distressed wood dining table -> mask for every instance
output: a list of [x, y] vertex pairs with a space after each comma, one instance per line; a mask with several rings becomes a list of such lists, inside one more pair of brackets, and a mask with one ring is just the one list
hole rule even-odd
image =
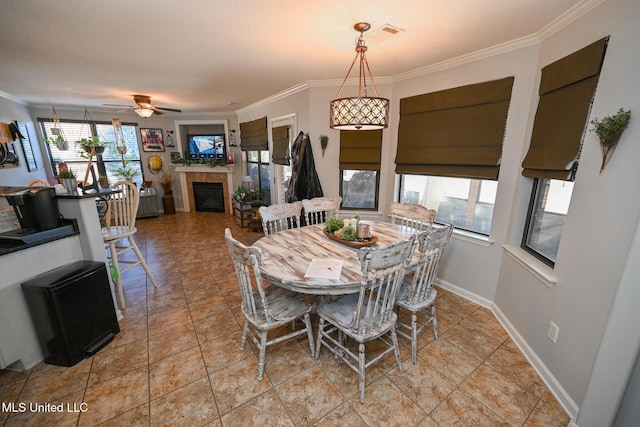
[[[360, 262], [357, 253], [359, 249], [350, 247], [342, 243], [329, 239], [323, 232], [324, 224], [317, 224], [283, 231], [260, 238], [252, 246], [260, 249], [263, 255], [260, 270], [264, 278], [279, 286], [301, 293], [320, 295], [340, 295], [359, 291], [361, 275]], [[371, 235], [379, 238], [372, 248], [381, 248], [393, 243], [408, 239], [416, 230], [384, 222], [362, 221], [370, 225]], [[308, 278], [304, 276], [313, 259], [337, 259], [343, 261], [342, 271], [339, 279], [328, 279]], [[414, 260], [418, 261], [416, 253]]]

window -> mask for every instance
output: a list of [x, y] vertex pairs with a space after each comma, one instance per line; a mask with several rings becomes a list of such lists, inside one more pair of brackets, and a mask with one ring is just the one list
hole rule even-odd
[[256, 188], [260, 189], [262, 197], [262, 201], [269, 204], [271, 200], [270, 189], [270, 163], [269, 165], [270, 155], [269, 151], [246, 151], [247, 159], [247, 173], [252, 179]]
[[340, 131], [340, 156], [339, 160], [340, 178], [339, 193], [342, 198], [341, 209], [378, 210], [379, 176], [381, 157], [382, 138], [383, 134], [381, 129], [372, 131]]
[[[95, 122], [89, 123], [78, 121], [67, 121], [61, 120], [62, 131], [69, 142], [69, 150], [60, 150], [54, 145], [47, 144], [55, 175], [57, 175], [57, 164], [64, 162], [75, 174], [78, 180], [84, 180], [87, 168], [89, 156], [74, 142], [84, 137], [97, 136], [102, 140], [108, 142], [102, 157], [105, 169], [101, 172], [98, 158], [94, 158], [96, 173], [96, 177], [105, 172], [111, 184], [121, 180], [113, 172], [122, 166], [122, 156], [116, 151], [114, 130], [111, 122]], [[144, 180], [137, 137], [136, 124], [122, 124], [122, 131], [127, 151], [124, 157], [130, 166], [137, 170], [138, 174], [134, 180], [140, 182]], [[53, 136], [51, 129], [54, 125], [51, 121], [44, 119], [38, 119], [44, 138]], [[92, 181], [91, 174], [87, 180]]]
[[340, 181], [340, 195], [342, 198], [341, 209], [377, 210], [378, 200], [379, 174], [377, 170], [341, 170]]
[[534, 184], [527, 217], [527, 223], [522, 244], [523, 248], [549, 265], [554, 266], [561, 236], [573, 189], [573, 182], [559, 180], [538, 178], [534, 180]]
[[456, 228], [485, 235], [490, 235], [492, 217], [497, 190], [497, 181], [487, 180], [404, 174], [401, 178], [400, 192], [399, 199], [400, 203], [415, 203], [437, 211], [435, 222], [445, 224], [451, 220]]

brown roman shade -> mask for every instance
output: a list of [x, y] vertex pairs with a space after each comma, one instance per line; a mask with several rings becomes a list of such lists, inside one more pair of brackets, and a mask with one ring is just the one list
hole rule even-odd
[[267, 118], [265, 115], [265, 117], [248, 122], [240, 123], [241, 139], [241, 151], [251, 151], [268, 150], [268, 141]]
[[539, 91], [540, 96], [535, 118], [530, 146], [522, 164], [523, 170], [522, 174], [529, 177], [568, 180], [573, 180], [577, 168], [583, 139], [608, 40], [608, 36], [543, 68]]
[[273, 151], [272, 156], [272, 163], [277, 164], [286, 165], [290, 165], [289, 146], [289, 126], [280, 126], [272, 128]]
[[499, 172], [505, 129], [514, 77], [476, 84], [400, 99], [400, 118], [396, 159], [396, 174], [421, 174], [496, 180]]
[[379, 130], [363, 131], [340, 131], [340, 154], [339, 161], [340, 169], [349, 170], [380, 170], [382, 139], [382, 129]]

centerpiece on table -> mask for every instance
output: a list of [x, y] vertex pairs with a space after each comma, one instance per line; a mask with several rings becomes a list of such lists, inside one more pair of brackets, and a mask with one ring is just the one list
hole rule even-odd
[[[326, 236], [331, 239], [355, 248], [370, 246], [374, 244], [378, 241], [378, 237], [370, 235], [368, 225], [364, 224], [360, 224], [359, 216], [352, 219], [342, 219], [335, 217], [327, 217], [323, 231]], [[360, 230], [360, 234], [358, 234], [358, 230]]]

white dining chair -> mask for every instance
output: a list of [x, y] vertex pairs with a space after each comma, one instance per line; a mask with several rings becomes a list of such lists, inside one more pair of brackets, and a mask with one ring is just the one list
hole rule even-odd
[[306, 199], [302, 200], [302, 204], [304, 212], [304, 215], [307, 225], [320, 224], [324, 223], [327, 217], [336, 216], [341, 204], [342, 198], [338, 196], [336, 197], [318, 197], [311, 199]]
[[436, 210], [427, 208], [421, 205], [404, 203], [391, 202], [390, 207], [390, 215], [392, 223], [401, 225], [404, 228], [410, 228], [419, 231], [424, 231], [430, 229], [435, 218], [436, 214]]
[[285, 230], [299, 227], [300, 223], [302, 207], [302, 201], [295, 201], [297, 202], [277, 204], [266, 206], [261, 206], [259, 209], [263, 230], [265, 236]]
[[[405, 271], [414, 251], [416, 238], [414, 234], [407, 240], [397, 242], [378, 250], [369, 247], [360, 249], [358, 253], [361, 265], [361, 279], [360, 292], [342, 297], [333, 302], [318, 306], [317, 312], [320, 318], [319, 322], [315, 358], [319, 358], [321, 346], [324, 346], [332, 352], [337, 360], [344, 362], [359, 375], [360, 404], [365, 402], [365, 369], [393, 350], [398, 368], [402, 372], [398, 342], [395, 329], [397, 318], [394, 308], [398, 287], [405, 275]], [[385, 344], [386, 348], [366, 362], [365, 343], [377, 339]], [[349, 340], [355, 341], [358, 345], [357, 355], [349, 346]], [[386, 339], [387, 334], [391, 340]]]
[[[417, 345], [417, 336], [428, 324], [432, 324], [435, 339], [438, 339], [435, 300], [438, 292], [433, 287], [441, 258], [452, 234], [453, 226], [449, 224], [439, 228], [433, 228], [418, 235], [419, 262], [413, 274], [408, 274], [403, 281], [400, 286], [396, 303], [398, 318], [397, 333], [411, 341], [412, 357], [412, 363], [416, 365]], [[411, 312], [411, 324], [403, 323], [400, 319], [401, 308]], [[418, 317], [420, 317], [420, 324], [418, 324]]]
[[[139, 194], [137, 188], [133, 183], [126, 181], [121, 181], [112, 185], [112, 189], [119, 190], [109, 196], [107, 209], [104, 220], [106, 225], [102, 229], [103, 242], [108, 249], [108, 259], [118, 272], [117, 277], [114, 281], [119, 304], [121, 309], [126, 308], [122, 283], [122, 274], [140, 264], [154, 287], [157, 285], [150, 270], [133, 237], [137, 231], [135, 224], [139, 203]], [[121, 256], [129, 251], [133, 251], [136, 256], [135, 260]], [[127, 267], [121, 268], [124, 263]]]
[[[225, 238], [234, 266], [242, 298], [241, 308], [245, 318], [241, 346], [241, 350], [245, 349], [248, 334], [259, 349], [258, 380], [262, 380], [265, 366], [266, 347], [276, 344], [306, 333], [308, 337], [311, 354], [314, 354], [314, 343], [310, 315], [312, 307], [303, 295], [274, 285], [264, 286], [259, 266], [262, 262], [262, 253], [260, 249], [253, 247], [249, 247], [234, 239], [229, 228], [225, 229]], [[267, 340], [267, 333], [281, 326], [299, 319], [305, 324], [304, 328]]]

